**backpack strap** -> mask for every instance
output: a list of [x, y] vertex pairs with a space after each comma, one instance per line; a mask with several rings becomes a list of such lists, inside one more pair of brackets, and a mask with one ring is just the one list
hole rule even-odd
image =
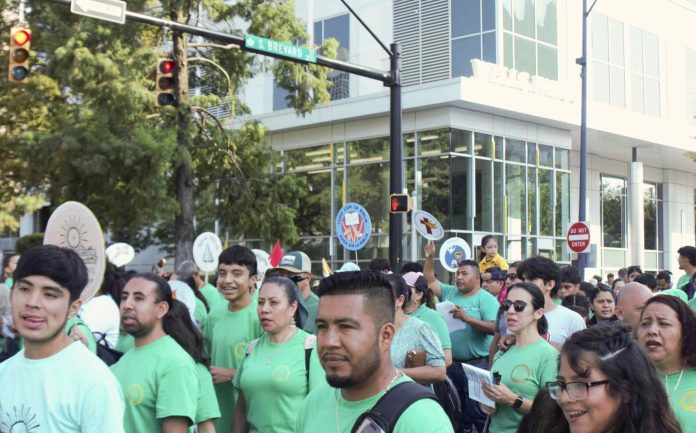
[[247, 346], [246, 351], [245, 358], [247, 358], [253, 351], [258, 343], [260, 339], [260, 337], [249, 342]]
[[[310, 362], [311, 355], [316, 339], [316, 335], [309, 335], [304, 339], [305, 361], [305, 373], [308, 386], [309, 384], [309, 380]], [[308, 387], [309, 390], [309, 385]]]
[[418, 400], [429, 398], [437, 401], [436, 396], [427, 388], [417, 383], [410, 381], [400, 383], [389, 389], [369, 411], [363, 413], [356, 421], [351, 430], [351, 433], [355, 433], [361, 426], [364, 422], [372, 422], [382, 429], [386, 433], [392, 433], [398, 420], [405, 410]]

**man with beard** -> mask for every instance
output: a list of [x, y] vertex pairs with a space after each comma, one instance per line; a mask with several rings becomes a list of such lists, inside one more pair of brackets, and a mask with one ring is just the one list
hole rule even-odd
[[64, 330], [69, 317], [74, 317], [81, 304], [80, 296], [88, 281], [87, 267], [73, 250], [50, 245], [45, 245], [30, 249], [22, 255], [14, 272], [14, 283], [10, 296], [13, 323], [24, 343], [24, 348], [11, 358], [0, 364], [0, 432], [122, 433], [123, 403], [119, 385], [104, 363], [90, 352], [81, 342], [73, 340]]
[[138, 274], [129, 280], [122, 292], [120, 307], [122, 328], [135, 338], [135, 347], [127, 352], [111, 369], [121, 385], [126, 403], [124, 427], [126, 433], [186, 433], [195, 420], [199, 387], [193, 359], [165, 330], [184, 325], [167, 316], [173, 300], [171, 289], [162, 277], [152, 274]]
[[[395, 299], [388, 282], [382, 274], [365, 271], [361, 272], [338, 273], [322, 280], [318, 288], [319, 302], [317, 317], [317, 349], [328, 383], [312, 391], [306, 399], [297, 418], [295, 433], [314, 433], [318, 432], [349, 433], [360, 415], [370, 410], [387, 391], [399, 384], [411, 380], [394, 367], [391, 359], [390, 348], [394, 334]], [[453, 432], [452, 425], [440, 405], [433, 399], [420, 399], [411, 404], [400, 416], [393, 431], [397, 433], [428, 433]]]

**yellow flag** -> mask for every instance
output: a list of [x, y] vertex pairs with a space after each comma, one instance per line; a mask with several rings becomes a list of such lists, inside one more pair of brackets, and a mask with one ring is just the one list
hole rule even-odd
[[323, 257], [322, 260], [322, 269], [323, 277], [327, 277], [333, 274], [333, 273], [329, 265], [325, 259]]

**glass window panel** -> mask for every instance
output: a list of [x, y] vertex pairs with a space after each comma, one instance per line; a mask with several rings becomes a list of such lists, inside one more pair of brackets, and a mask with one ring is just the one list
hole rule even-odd
[[[422, 186], [421, 190], [422, 200], [422, 209], [426, 210], [438, 219], [446, 230], [450, 228], [449, 214], [450, 196], [450, 160], [448, 156], [424, 158], [419, 160], [421, 170]], [[452, 192], [456, 192], [458, 188], [454, 188]], [[466, 191], [466, 188], [461, 188], [462, 191]]]
[[323, 21], [319, 21], [314, 23], [314, 41], [315, 45], [321, 45], [323, 40]]
[[598, 62], [594, 62], [593, 67], [593, 94], [595, 101], [608, 104], [610, 101], [610, 85], [609, 66], [606, 64]]
[[496, 0], [482, 0], [482, 31], [487, 31], [496, 29], [495, 28], [496, 4]]
[[659, 80], [659, 57], [658, 36], [648, 32], [643, 32], [643, 43], [644, 65], [644, 73], [648, 76]]
[[608, 268], [615, 269], [626, 267], [626, 252], [622, 250], [602, 250], [603, 260], [603, 266]]
[[607, 17], [598, 13], [592, 13], [592, 36], [591, 34], [592, 41], [592, 48], [593, 58], [601, 60], [605, 62], [609, 62], [608, 37], [608, 30]]
[[536, 74], [536, 67], [535, 44], [533, 41], [519, 37], [515, 37], [515, 69], [521, 72], [526, 72], [532, 75]]
[[556, 174], [556, 189], [555, 220], [556, 236], [565, 236], [570, 222], [570, 173], [558, 172]]
[[553, 80], [558, 80], [558, 60], [557, 49], [543, 44], [538, 44], [538, 74], [543, 77]]
[[626, 195], [626, 181], [625, 179], [606, 176], [602, 176], [601, 180], [602, 182], [601, 187], [601, 191], [609, 193]]
[[477, 35], [455, 40], [452, 41], [452, 77], [460, 76], [469, 77], [473, 74], [471, 63], [471, 59], [481, 59], [481, 34]]
[[346, 161], [345, 160], [345, 143], [338, 143], [334, 145], [334, 148], [336, 156], [336, 163], [339, 164], [343, 165]]
[[324, 38], [335, 38], [339, 44], [337, 58], [341, 60], [349, 60], [350, 47], [349, 26], [349, 15], [345, 14], [340, 16], [324, 20]]
[[624, 66], [624, 27], [622, 22], [612, 19], [608, 19], [609, 29], [609, 60], [613, 65]]
[[632, 72], [631, 77], [631, 91], [632, 99], [631, 104], [633, 110], [642, 113], [645, 111], [644, 105], [643, 82], [643, 76]]
[[557, 41], [557, 23], [556, 0], [536, 0], [537, 28], [537, 38], [542, 41], [555, 45]]
[[329, 89], [331, 100], [336, 100], [348, 98], [350, 93], [349, 91], [350, 87], [350, 73], [332, 70], [328, 72], [328, 78], [332, 85]]
[[452, 150], [453, 152], [469, 154], [471, 152], [472, 144], [472, 132], [463, 130], [455, 129], [451, 129]]
[[305, 177], [307, 184], [307, 191], [309, 192], [303, 201], [301, 206], [297, 206], [297, 213], [295, 221], [299, 236], [317, 236], [324, 235], [329, 236], [331, 232], [331, 168], [326, 169], [307, 172], [297, 175]]
[[475, 199], [476, 211], [474, 229], [478, 231], [493, 231], [492, 222], [493, 218], [492, 211], [493, 193], [492, 170], [492, 162], [488, 160], [475, 159]]
[[643, 72], [643, 59], [642, 36], [642, 32], [638, 29], [632, 26], [630, 30], [631, 58], [631, 70], [635, 72]]
[[347, 187], [346, 201], [360, 204], [365, 208], [370, 216], [372, 224], [373, 235], [380, 233], [388, 233], [389, 215], [388, 201], [384, 198], [389, 196], [389, 163], [379, 163], [377, 164], [371, 164], [347, 167]]
[[625, 107], [625, 73], [623, 68], [619, 68], [612, 65], [609, 70], [610, 78], [609, 76], [610, 86], [610, 104], [621, 107]]
[[504, 208], [505, 194], [504, 175], [505, 167], [502, 162], [494, 162], [494, 192], [493, 196], [494, 212], [494, 224], [493, 231], [503, 233], [505, 220]]
[[470, 158], [453, 156], [451, 159], [451, 206], [452, 212], [450, 229], [468, 230], [472, 229], [470, 222], [469, 199], [468, 189], [470, 166]]
[[646, 197], [643, 204], [644, 208], [644, 248], [647, 250], [657, 250], [658, 248], [657, 235], [658, 237], [657, 228], [657, 201]]
[[645, 114], [656, 116], [660, 116], [660, 96], [659, 81], [647, 77], [644, 79], [645, 101]]
[[504, 159], [504, 138], [499, 136], [495, 136], [494, 138], [494, 142], [493, 142], [495, 150], [495, 158], [500, 160]]
[[415, 133], [409, 133], [403, 135], [404, 150], [404, 157], [411, 157], [415, 156]]
[[286, 97], [290, 94], [288, 90], [274, 83], [273, 92], [273, 110], [276, 111], [285, 109], [289, 107], [289, 103]]
[[477, 156], [491, 157], [492, 153], [492, 136], [490, 135], [476, 132], [474, 135], [474, 154]]
[[496, 32], [490, 32], [482, 35], [482, 46], [483, 50], [482, 55], [482, 60], [491, 63], [496, 63]]
[[506, 257], [509, 263], [526, 258], [526, 238], [518, 236], [508, 236], [506, 242], [506, 247], [507, 253]]
[[528, 229], [528, 233], [538, 235], [537, 218], [537, 211], [538, 207], [537, 200], [537, 192], [538, 190], [536, 177], [537, 169], [533, 167], [528, 167], [527, 170], [527, 207]]
[[554, 203], [553, 196], [553, 171], [540, 169], [538, 172], [538, 189], [539, 201], [538, 206], [533, 209], [539, 213], [539, 234], [543, 236], [553, 236], [554, 232], [553, 219], [554, 215], [553, 208]]
[[350, 164], [386, 161], [389, 159], [389, 137], [379, 137], [370, 139], [348, 142], [349, 162]]
[[534, 4], [533, 0], [513, 0], [514, 22], [513, 32], [533, 38], [535, 37], [535, 23]]
[[570, 151], [567, 149], [559, 148], [555, 148], [556, 157], [555, 164], [556, 168], [560, 169], [569, 170], [569, 161]]
[[506, 139], [505, 159], [508, 161], [524, 163], [526, 162], [526, 144], [523, 140]]
[[537, 152], [537, 150], [536, 143], [527, 142], [527, 163], [531, 165], [538, 165]]
[[513, 31], [512, 24], [512, 0], [503, 0], [503, 24], [504, 30]]
[[506, 164], [506, 182], [507, 216], [505, 232], [511, 234], [526, 234], [526, 188], [525, 167], [517, 165]]
[[512, 34], [506, 32], [503, 34], [504, 56], [504, 66], [511, 69], [514, 68], [514, 63], [513, 61], [514, 57], [513, 38]]
[[416, 158], [409, 158], [404, 161], [404, 170], [405, 186], [407, 190], [412, 194], [416, 189]]
[[420, 156], [437, 155], [449, 152], [450, 144], [450, 129], [445, 128], [429, 131], [423, 131], [418, 133], [420, 152]]
[[481, 27], [480, 16], [481, 12], [480, 7], [480, 0], [451, 0], [451, 19], [452, 37], [468, 35], [481, 32]]
[[285, 151], [285, 158], [287, 166], [290, 170], [296, 171], [303, 170], [301, 171], [323, 169], [332, 165], [332, 146], [327, 144], [320, 146], [298, 149], [289, 150]]
[[539, 144], [539, 165], [547, 167], [553, 167], [553, 147], [547, 145]]

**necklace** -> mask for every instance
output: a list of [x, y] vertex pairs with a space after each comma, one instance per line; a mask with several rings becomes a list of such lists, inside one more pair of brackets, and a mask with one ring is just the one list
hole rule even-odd
[[[683, 374], [685, 367], [685, 361], [684, 361], [677, 381], [673, 389], [671, 394], [674, 394], [678, 388], [680, 384]], [[665, 382], [667, 382], [667, 377], [670, 375], [665, 375]], [[673, 373], [672, 374], [676, 373], [676, 371]]]
[[[272, 345], [269, 345], [269, 352], [266, 356], [264, 361], [266, 365], [270, 365], [276, 357], [279, 348], [277, 346], [282, 345], [284, 343], [288, 341], [293, 337], [295, 332], [297, 328], [293, 326], [291, 326], [288, 333], [282, 340], [277, 343], [274, 343], [271, 341]], [[276, 347], [271, 346], [274, 344], [276, 345]], [[269, 340], [270, 342], [270, 335]]]
[[[340, 425], [340, 417], [339, 412], [340, 408], [339, 406], [340, 394], [341, 390], [337, 388], [335, 391], [335, 398], [336, 404], [335, 408], [336, 422], [336, 429], [337, 433], [343, 433]], [[403, 375], [403, 373], [397, 367], [395, 375], [389, 383], [380, 393], [383, 395], [391, 388], [393, 384], [397, 379]]]

